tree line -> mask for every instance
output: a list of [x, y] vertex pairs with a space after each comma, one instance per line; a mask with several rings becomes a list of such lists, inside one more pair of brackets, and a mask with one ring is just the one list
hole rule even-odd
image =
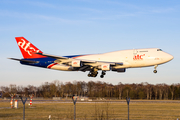
[[135, 83], [131, 84], [124, 84], [120, 82], [116, 85], [113, 85], [113, 84], [100, 81], [91, 81], [87, 82], [81, 81], [66, 82], [64, 83], [60, 81], [56, 80], [50, 83], [46, 82], [39, 86], [29, 85], [25, 87], [23, 86], [18, 86], [14, 84], [10, 84], [9, 86], [1, 86], [2, 97], [10, 97], [10, 94], [17, 94], [22, 95], [27, 97], [32, 94], [34, 94], [34, 97], [42, 97], [46, 98], [59, 97], [72, 97], [73, 95], [82, 96], [86, 96], [91, 98], [95, 98], [124, 99], [129, 96], [132, 99], [137, 99], [158, 100], [176, 100], [180, 99], [180, 84], [175, 84], [169, 85], [162, 83], [164, 84], [156, 84], [156, 85], [145, 82], [139, 84]]

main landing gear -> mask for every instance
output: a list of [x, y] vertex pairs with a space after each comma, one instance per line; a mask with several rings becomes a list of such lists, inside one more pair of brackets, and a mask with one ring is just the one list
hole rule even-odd
[[89, 72], [88, 77], [96, 77], [98, 73], [98, 71], [97, 73], [98, 69], [94, 68]]
[[155, 70], [152, 72], [157, 73], [156, 67], [157, 69], [158, 65], [155, 65], [154, 68]]
[[[98, 71], [97, 73], [98, 69], [94, 68], [89, 72], [88, 77], [96, 77], [98, 75]], [[106, 75], [106, 71], [102, 71], [101, 75], [99, 76], [102, 78], [104, 78], [104, 75]]]
[[106, 71], [102, 71], [101, 75], [99, 76], [102, 78], [104, 78], [104, 75], [106, 75]]

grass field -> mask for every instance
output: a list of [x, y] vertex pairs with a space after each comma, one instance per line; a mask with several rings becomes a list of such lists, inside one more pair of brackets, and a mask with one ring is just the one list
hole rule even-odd
[[[78, 102], [76, 105], [76, 120], [87, 120], [85, 119], [94, 120], [123, 120], [127, 119], [127, 104], [128, 103], [120, 101], [122, 102], [96, 102], [90, 103], [84, 102]], [[153, 101], [145, 102], [136, 102], [132, 100], [130, 103], [130, 119], [133, 120], [175, 120], [180, 119], [180, 103], [168, 102], [151, 102]], [[36, 119], [37, 120], [47, 120], [49, 115], [51, 115], [51, 120], [59, 120], [63, 119], [65, 120], [69, 120], [73, 119], [74, 112], [74, 108], [73, 103], [48, 102], [37, 103], [33, 103], [33, 107], [31, 109], [28, 105], [28, 101], [26, 105], [25, 116], [26, 120]], [[23, 116], [23, 105], [20, 101], [19, 104], [19, 108], [17, 109], [11, 109], [10, 107], [10, 103], [8, 102], [1, 102], [0, 100], [0, 120], [22, 120]]]

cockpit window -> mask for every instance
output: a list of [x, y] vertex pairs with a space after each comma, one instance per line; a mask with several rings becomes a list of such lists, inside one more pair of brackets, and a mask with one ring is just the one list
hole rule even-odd
[[157, 51], [162, 51], [162, 49], [157, 49]]

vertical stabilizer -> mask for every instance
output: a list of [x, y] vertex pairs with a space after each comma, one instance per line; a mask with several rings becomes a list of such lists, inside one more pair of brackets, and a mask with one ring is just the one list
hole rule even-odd
[[22, 54], [25, 59], [30, 58], [43, 58], [45, 57], [37, 54], [33, 54], [36, 52], [41, 53], [43, 52], [41, 51], [31, 43], [23, 37], [15, 37], [16, 40]]

